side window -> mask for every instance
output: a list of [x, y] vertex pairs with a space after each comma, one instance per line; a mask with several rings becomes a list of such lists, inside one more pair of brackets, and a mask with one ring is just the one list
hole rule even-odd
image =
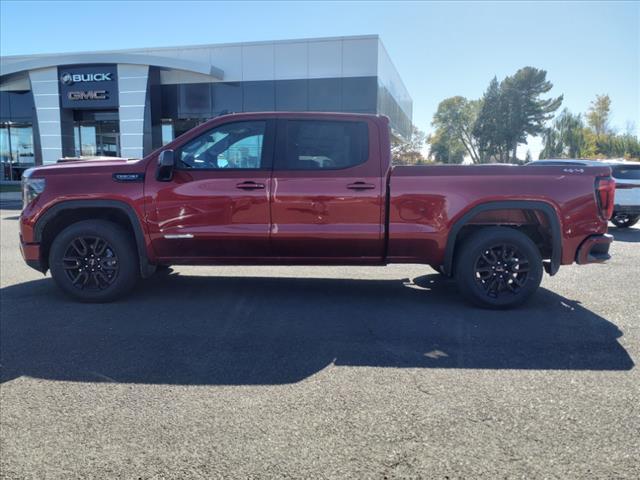
[[177, 168], [186, 169], [257, 169], [262, 167], [262, 152], [266, 125], [266, 121], [248, 121], [246, 122], [238, 122], [221, 125], [207, 132], [192, 140], [180, 148], [178, 155], [179, 164]]
[[349, 168], [366, 162], [368, 158], [368, 125], [364, 122], [332, 121], [300, 120], [287, 120], [284, 138], [285, 144], [282, 153], [277, 160], [276, 168], [286, 170], [325, 170]]

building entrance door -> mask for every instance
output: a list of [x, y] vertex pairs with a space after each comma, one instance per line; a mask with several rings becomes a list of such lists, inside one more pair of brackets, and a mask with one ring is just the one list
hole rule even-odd
[[79, 112], [77, 110], [74, 114], [74, 134], [75, 156], [111, 156], [116, 157], [120, 155], [119, 121], [117, 111], [103, 111], [91, 112], [83, 111]]

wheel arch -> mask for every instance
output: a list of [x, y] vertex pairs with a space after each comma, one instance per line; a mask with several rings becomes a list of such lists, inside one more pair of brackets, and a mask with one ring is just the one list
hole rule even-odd
[[113, 221], [122, 225], [133, 233], [137, 251], [141, 276], [145, 278], [152, 274], [154, 269], [149, 260], [146, 248], [145, 234], [138, 216], [132, 206], [123, 201], [115, 200], [64, 200], [47, 209], [37, 220], [34, 227], [34, 240], [41, 244], [41, 263], [44, 267], [44, 272], [48, 267], [48, 252], [54, 237], [64, 228], [79, 221], [99, 218]]
[[470, 225], [472, 219], [482, 213], [498, 210], [513, 210], [536, 211], [541, 213], [547, 219], [551, 234], [551, 252], [549, 264], [545, 268], [550, 275], [555, 275], [560, 267], [562, 255], [562, 232], [559, 218], [556, 209], [550, 204], [544, 201], [515, 200], [513, 201], [495, 201], [483, 203], [475, 206], [467, 211], [457, 220], [454, 223], [450, 230], [445, 249], [443, 268], [445, 274], [451, 277], [453, 270], [453, 264], [458, 237], [463, 227]]

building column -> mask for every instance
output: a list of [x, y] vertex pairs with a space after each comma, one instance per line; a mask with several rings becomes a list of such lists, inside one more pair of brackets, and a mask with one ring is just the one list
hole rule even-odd
[[61, 135], [58, 69], [54, 67], [28, 71], [36, 112], [37, 124], [40, 140], [40, 144], [42, 163], [47, 164], [56, 163], [62, 156], [62, 144]]
[[117, 68], [118, 76], [120, 147], [120, 156], [130, 158], [138, 158], [143, 156], [144, 150], [145, 118], [149, 67], [145, 66], [125, 64], [118, 64]]

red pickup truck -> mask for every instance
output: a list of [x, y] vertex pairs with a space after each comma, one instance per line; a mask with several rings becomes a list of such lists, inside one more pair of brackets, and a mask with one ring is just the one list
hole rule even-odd
[[23, 178], [24, 208], [20, 218], [22, 255], [29, 265], [45, 274], [47, 269], [63, 291], [83, 301], [110, 301], [131, 290], [139, 277], [149, 277], [159, 268], [180, 264], [382, 265], [392, 263], [423, 263], [455, 278], [462, 294], [478, 305], [499, 308], [515, 306], [530, 297], [539, 286], [544, 269], [553, 276], [561, 265], [595, 263], [607, 260], [611, 237], [606, 233], [614, 202], [614, 185], [609, 167], [427, 166], [391, 166], [388, 118], [354, 114], [265, 112], [226, 115], [210, 120], [142, 159], [70, 162], [30, 169]]

